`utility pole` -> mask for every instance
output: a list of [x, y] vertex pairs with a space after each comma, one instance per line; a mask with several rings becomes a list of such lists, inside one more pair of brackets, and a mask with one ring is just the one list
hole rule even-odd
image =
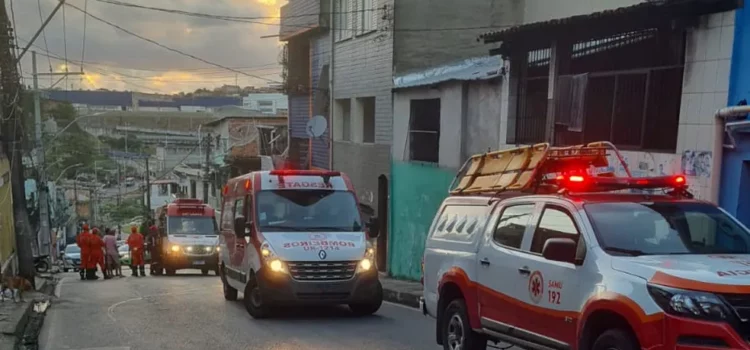
[[147, 213], [149, 218], [151, 217], [151, 189], [150, 178], [149, 163], [149, 159], [147, 156], [145, 159], [145, 163], [146, 177], [145, 175], [146, 183], [146, 201], [145, 205]]
[[205, 139], [205, 148], [206, 146], [205, 155], [205, 164], [203, 178], [203, 202], [207, 204], [209, 198], [208, 194], [210, 177], [209, 175], [210, 169], [210, 158], [212, 138], [211, 133], [209, 133]]
[[12, 200], [17, 253], [19, 264], [19, 274], [33, 283], [35, 271], [31, 246], [31, 236], [32, 232], [27, 213], [22, 161], [24, 141], [22, 111], [19, 107], [22, 94], [22, 89], [15, 55], [13, 35], [6, 9], [5, 0], [0, 0], [0, 81], [1, 87], [0, 92], [2, 118], [0, 128], [2, 135], [2, 147], [7, 156], [10, 164]]
[[121, 172], [121, 166], [119, 160], [117, 163], [117, 176], [118, 178], [116, 184], [117, 182], [118, 190], [118, 197], [117, 201], [118, 207], [121, 203], [122, 190], [121, 181], [121, 177], [122, 179]]
[[64, 77], [70, 75], [83, 75], [83, 72], [67, 72], [66, 66], [66, 72], [56, 73], [38, 73], [37, 66], [37, 56], [35, 51], [32, 51], [32, 65], [33, 90], [35, 130], [35, 146], [36, 160], [39, 164], [38, 185], [39, 218], [38, 247], [40, 255], [54, 255], [50, 251], [50, 221], [48, 197], [48, 188], [46, 172], [46, 167], [44, 147], [42, 136], [42, 125], [41, 116], [40, 93], [38, 82], [38, 76], [60, 76]]

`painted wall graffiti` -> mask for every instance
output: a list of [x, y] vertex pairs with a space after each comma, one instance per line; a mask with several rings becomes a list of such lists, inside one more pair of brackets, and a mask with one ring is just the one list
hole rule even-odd
[[712, 152], [709, 151], [685, 150], [682, 155], [681, 163], [682, 171], [685, 175], [711, 178]]

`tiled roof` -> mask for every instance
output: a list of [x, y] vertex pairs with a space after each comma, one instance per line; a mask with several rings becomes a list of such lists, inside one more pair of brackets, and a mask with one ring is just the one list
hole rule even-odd
[[590, 29], [595, 26], [590, 21], [596, 21], [605, 25], [613, 19], [622, 19], [626, 14], [632, 22], [636, 14], [652, 20], [667, 21], [671, 18], [682, 16], [695, 16], [732, 10], [738, 8], [743, 0], [647, 0], [634, 5], [587, 14], [555, 19], [516, 26], [501, 30], [481, 34], [477, 39], [486, 43], [493, 43], [507, 40], [512, 37], [527, 34], [537, 34], [541, 31], [565, 33], [561, 28], [577, 25], [586, 25]]

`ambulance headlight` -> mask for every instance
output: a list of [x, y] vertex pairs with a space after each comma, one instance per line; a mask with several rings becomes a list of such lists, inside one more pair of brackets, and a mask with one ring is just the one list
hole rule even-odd
[[280, 272], [278, 273], [285, 272], [285, 270], [284, 265], [282, 261], [278, 259], [275, 259], [270, 261], [268, 265], [273, 272]]
[[180, 246], [178, 245], [172, 245], [170, 249], [171, 249], [172, 252], [179, 252], [180, 248]]
[[655, 302], [666, 312], [673, 315], [713, 321], [724, 321], [728, 319], [731, 314], [725, 303], [715, 294], [702, 292], [684, 290], [655, 285], [648, 285], [648, 289], [649, 293]]
[[187, 252], [191, 252], [193, 251], [193, 247], [192, 246], [188, 246], [187, 248], [186, 246], [186, 250]]
[[370, 258], [370, 259], [374, 258], [375, 251], [371, 244], [368, 242], [366, 246], [365, 253], [364, 257], [366, 258]]
[[358, 268], [359, 272], [364, 272], [369, 271], [372, 267], [373, 263], [371, 259], [367, 258], [363, 259], [362, 259], [358, 265]]

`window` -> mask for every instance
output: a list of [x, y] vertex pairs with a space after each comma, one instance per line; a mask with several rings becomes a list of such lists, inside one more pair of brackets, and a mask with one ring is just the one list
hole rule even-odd
[[336, 42], [337, 41], [345, 40], [351, 38], [353, 34], [352, 27], [352, 12], [350, 8], [350, 0], [335, 0], [335, 31], [334, 33]]
[[433, 237], [439, 239], [461, 241], [466, 241], [470, 236], [484, 228], [483, 224], [486, 217], [487, 207], [478, 205], [470, 206], [456, 206], [452, 205], [446, 207], [443, 211], [439, 220], [439, 223], [434, 230]]
[[349, 99], [340, 99], [335, 101], [336, 107], [334, 112], [336, 116], [335, 120], [336, 124], [334, 127], [334, 132], [335, 140], [346, 141], [351, 141], [351, 103]]
[[623, 255], [711, 254], [750, 254], [750, 233], [722, 211], [710, 204], [693, 203], [655, 202], [653, 203], [602, 203], [586, 204], [585, 209], [594, 227], [596, 236], [604, 250], [614, 254]]
[[216, 227], [214, 219], [212, 217], [192, 216], [172, 216], [167, 217], [168, 233], [171, 234], [207, 235], [216, 235]]
[[159, 196], [164, 196], [168, 195], [168, 184], [160, 184], [158, 188], [158, 192]]
[[549, 238], [570, 238], [577, 242], [578, 238], [578, 231], [571, 216], [563, 209], [552, 207], [545, 207], [538, 225], [535, 231], [530, 251], [536, 253], [542, 253], [544, 245]]
[[225, 202], [225, 205], [222, 212], [222, 219], [221, 217], [222, 225], [222, 229], [227, 230], [233, 230], [233, 225], [234, 209], [232, 205], [234, 203], [230, 202]]
[[355, 197], [351, 192], [343, 191], [319, 190], [263, 190], [256, 195], [256, 212], [259, 228], [264, 232], [297, 232], [302, 231], [325, 232], [357, 232], [363, 229], [362, 221]]
[[363, 137], [362, 141], [365, 143], [375, 143], [375, 98], [373, 97], [359, 99], [361, 100], [363, 112]]
[[359, 35], [368, 33], [377, 30], [377, 20], [378, 12], [376, 0], [356, 0], [356, 9], [354, 9], [357, 34]]
[[244, 199], [240, 199], [235, 201], [234, 211], [233, 220], [239, 216], [244, 216], [244, 211], [243, 213], [244, 205]]
[[273, 104], [273, 101], [264, 100], [260, 100], [259, 102], [258, 100], [258, 105], [261, 106], [267, 107], [271, 106], [272, 108]]
[[439, 99], [427, 99], [423, 100], [411, 100], [411, 111], [409, 135], [410, 160], [437, 163], [439, 162], [440, 114], [441, 103]]
[[525, 204], [512, 206], [505, 208], [495, 229], [493, 236], [494, 241], [501, 245], [513, 248], [520, 248], [523, 240], [524, 233], [534, 210], [535, 204]]

